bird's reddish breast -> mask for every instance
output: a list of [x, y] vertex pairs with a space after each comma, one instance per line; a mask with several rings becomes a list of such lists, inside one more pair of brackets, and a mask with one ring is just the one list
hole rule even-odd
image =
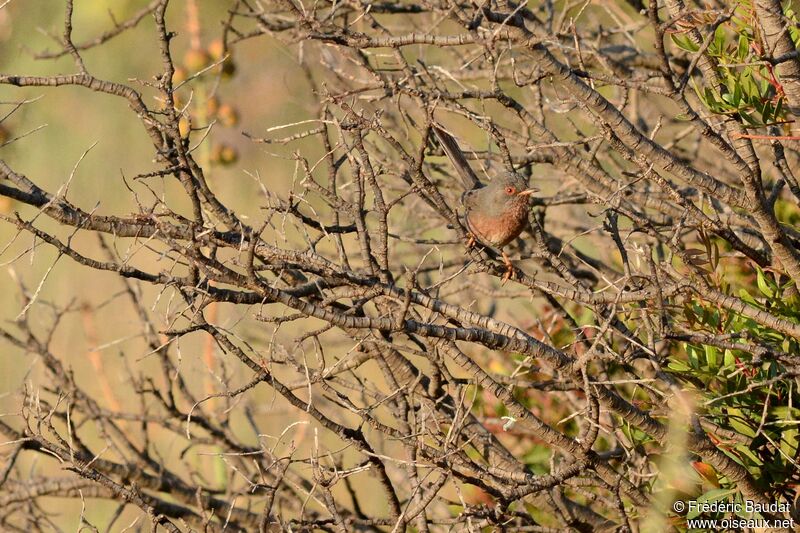
[[485, 209], [479, 208], [470, 210], [467, 214], [467, 218], [470, 229], [480, 240], [492, 245], [502, 247], [518, 237], [526, 225], [528, 215], [526, 202], [516, 202], [497, 213], [487, 213]]

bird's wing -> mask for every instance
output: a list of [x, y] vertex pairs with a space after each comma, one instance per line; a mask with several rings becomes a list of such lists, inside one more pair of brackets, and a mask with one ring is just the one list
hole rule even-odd
[[461, 196], [461, 201], [464, 206], [468, 211], [477, 206], [479, 199], [479, 189], [472, 189], [464, 192]]
[[448, 133], [434, 124], [432, 128], [444, 151], [453, 164], [467, 191], [482, 187], [483, 185], [467, 161], [462, 151], [453, 137]]

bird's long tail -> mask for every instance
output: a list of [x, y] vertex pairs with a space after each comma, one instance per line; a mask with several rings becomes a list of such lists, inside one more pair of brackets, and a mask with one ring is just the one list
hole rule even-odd
[[447, 132], [435, 125], [432, 128], [444, 151], [454, 166], [467, 191], [482, 187], [482, 183], [469, 164], [464, 154], [453, 137]]

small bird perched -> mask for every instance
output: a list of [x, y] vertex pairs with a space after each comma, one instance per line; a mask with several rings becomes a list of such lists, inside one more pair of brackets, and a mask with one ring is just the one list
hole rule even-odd
[[471, 235], [469, 245], [473, 245], [476, 240], [482, 244], [499, 248], [504, 262], [508, 270], [503, 279], [507, 280], [513, 275], [514, 269], [503, 247], [518, 237], [524, 229], [528, 227], [529, 219], [530, 195], [540, 190], [528, 187], [527, 180], [521, 175], [511, 172], [506, 172], [496, 177], [486, 186], [482, 183], [470, 166], [454, 138], [440, 127], [433, 126], [433, 131], [463, 182], [466, 190], [462, 195], [461, 200], [465, 210], [464, 220]]

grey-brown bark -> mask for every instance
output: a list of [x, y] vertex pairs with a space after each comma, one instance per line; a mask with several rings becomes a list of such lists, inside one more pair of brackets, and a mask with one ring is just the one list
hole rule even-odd
[[774, 61], [776, 73], [785, 93], [787, 101], [794, 113], [800, 113], [800, 59], [797, 55], [797, 50], [789, 32], [789, 27], [792, 23], [784, 15], [783, 8], [780, 0], [754, 0], [754, 3], [766, 46], [765, 54], [768, 59]]
[[[46, 282], [21, 275], [15, 320], [0, 325], [0, 341], [11, 348], [8, 365], [32, 359], [41, 363], [13, 403], [16, 417], [0, 418], [0, 434], [10, 446], [0, 450], [0, 528], [38, 530], [49, 524], [48, 497], [114, 500], [118, 511], [101, 518], [110, 531], [124, 514], [155, 529], [379, 531], [501, 529], [555, 531], [635, 531], [685, 518], [662, 505], [671, 498], [697, 498], [721, 488], [755, 503], [793, 502], [799, 485], [796, 421], [800, 302], [800, 243], [796, 140], [783, 113], [755, 125], [752, 117], [777, 104], [776, 85], [736, 109], [713, 107], [714, 99], [736, 100], [726, 84], [746, 67], [761, 68], [751, 36], [751, 13], [719, 1], [702, 11], [679, 0], [586, 4], [491, 2], [375, 3], [230, 0], [215, 50], [217, 65], [199, 47], [201, 2], [186, 2], [189, 59], [180, 60], [170, 0], [154, 0], [96, 37], [73, 40], [73, 1], [69, 0], [56, 49], [35, 52], [36, 58], [71, 58], [64, 74], [0, 73], [0, 88], [10, 91], [82, 91], [87, 111], [96, 97], [116, 99], [149, 147], [139, 155], [149, 170], [118, 183], [113, 149], [108, 174], [91, 176], [130, 198], [131, 211], [90, 208], [66, 186], [54, 190], [55, 170], [25, 171], [0, 151], [0, 198], [15, 203], [0, 219], [14, 237], [0, 259], [12, 266], [54, 252], [56, 263], [113, 277], [114, 289], [101, 304], [54, 303], [40, 290]], [[247, 132], [245, 174], [262, 188], [241, 206], [217, 180], [223, 157], [214, 129], [234, 119], [219, 112], [232, 64], [225, 57], [250, 45], [280, 48], [308, 99], [288, 124], [262, 124], [254, 111], [265, 95], [236, 103]], [[513, 270], [492, 250], [472, 245], [459, 200], [464, 188], [513, 170], [544, 191], [534, 199], [527, 232], [509, 248]], [[797, 106], [797, 61], [778, 2], [756, 1], [758, 19], [788, 103]], [[110, 40], [132, 33], [152, 46], [151, 69], [135, 81], [107, 81], [92, 73]], [[80, 314], [90, 353], [52, 341], [75, 313]], [[104, 344], [101, 320], [134, 320], [129, 337]], [[249, 74], [230, 83], [276, 76], [271, 63], [259, 63], [235, 65]], [[38, 101], [20, 98], [0, 120], [2, 128]], [[22, 158], [28, 149], [20, 138], [0, 145]], [[100, 348], [119, 344], [119, 362], [102, 356]], [[272, 155], [291, 160], [294, 172], [281, 172]], [[201, 362], [206, 375], [191, 374], [186, 364]], [[80, 527], [96, 528], [81, 510]], [[742, 47], [741, 64], [726, 57]]]

